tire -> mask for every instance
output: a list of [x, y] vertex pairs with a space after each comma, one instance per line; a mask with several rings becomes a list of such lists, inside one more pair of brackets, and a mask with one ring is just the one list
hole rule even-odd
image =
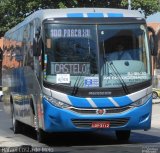
[[22, 127], [21, 123], [17, 120], [16, 121], [14, 108], [13, 103], [11, 107], [12, 115], [12, 125], [14, 134], [16, 134], [21, 133]]
[[41, 129], [40, 128], [37, 132], [36, 130], [37, 134], [37, 141], [40, 143], [44, 143], [46, 139], [46, 133]]
[[3, 95], [1, 95], [0, 97], [0, 101], [1, 103], [3, 99]]
[[158, 95], [156, 92], [153, 92], [152, 95], [153, 99], [157, 99]]
[[116, 131], [116, 136], [118, 141], [128, 141], [130, 137], [131, 131], [130, 130], [127, 130], [123, 131]]

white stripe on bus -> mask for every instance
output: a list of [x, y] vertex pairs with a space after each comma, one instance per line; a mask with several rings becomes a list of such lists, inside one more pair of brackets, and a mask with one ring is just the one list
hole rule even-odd
[[107, 98], [117, 107], [120, 107], [118, 103], [111, 97]]
[[86, 98], [90, 104], [93, 108], [97, 108], [97, 106], [91, 98]]

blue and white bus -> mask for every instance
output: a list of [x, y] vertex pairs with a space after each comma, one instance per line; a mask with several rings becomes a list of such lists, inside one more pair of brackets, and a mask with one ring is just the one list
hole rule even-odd
[[[40, 10], [27, 17], [24, 21], [5, 33], [4, 39], [2, 71], [3, 71], [2, 81], [3, 87], [3, 95], [4, 107], [6, 111], [11, 113], [14, 133], [21, 132], [21, 122], [36, 128], [38, 141], [42, 142], [45, 133], [64, 132], [80, 132], [102, 130], [106, 131], [115, 130], [118, 140], [128, 140], [130, 136], [131, 130], [141, 129], [146, 130], [150, 129], [151, 125], [152, 95], [151, 54], [155, 53], [153, 41], [149, 41], [148, 30], [144, 16], [138, 11], [132, 10], [97, 8], [69, 8], [65, 9], [52, 9]], [[121, 45], [121, 51], [117, 48]]]

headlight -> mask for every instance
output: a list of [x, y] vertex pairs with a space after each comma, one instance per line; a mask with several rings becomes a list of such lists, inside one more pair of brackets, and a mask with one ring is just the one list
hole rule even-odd
[[151, 98], [152, 94], [153, 93], [149, 94], [146, 96], [136, 101], [131, 104], [132, 106], [136, 107], [140, 106], [144, 104]]
[[70, 105], [61, 101], [51, 97], [45, 96], [46, 99], [55, 106], [63, 109], [66, 108], [70, 107]]

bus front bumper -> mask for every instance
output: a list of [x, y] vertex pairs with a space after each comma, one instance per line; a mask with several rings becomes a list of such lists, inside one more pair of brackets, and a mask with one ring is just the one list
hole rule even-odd
[[107, 128], [102, 128], [102, 130], [136, 130], [140, 129], [147, 130], [151, 128], [151, 121], [152, 103], [152, 99], [149, 99], [144, 105], [137, 107], [135, 107], [127, 111], [120, 113], [107, 114], [107, 113], [102, 115], [98, 114], [82, 114], [74, 112], [70, 110], [58, 108], [53, 105], [45, 99], [43, 99], [44, 114], [44, 130], [47, 132], [71, 132], [90, 131], [94, 131], [98, 129], [99, 131], [99, 128], [93, 128], [92, 125], [93, 122], [101, 122], [105, 121], [109, 122], [110, 126]]

